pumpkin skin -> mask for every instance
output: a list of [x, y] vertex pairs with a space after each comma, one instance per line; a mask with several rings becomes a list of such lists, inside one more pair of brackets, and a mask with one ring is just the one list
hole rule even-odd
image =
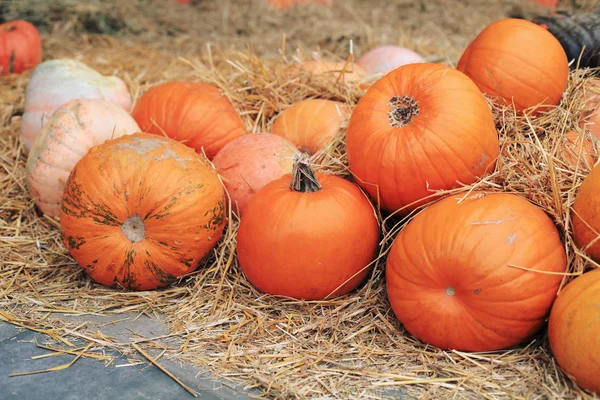
[[[543, 326], [562, 279], [561, 273], [566, 270], [566, 255], [557, 230], [551, 219], [540, 209], [519, 196], [505, 193], [484, 195], [475, 191], [460, 203], [462, 195], [448, 197], [428, 207], [414, 218], [399, 234], [391, 247], [386, 266], [386, 284], [388, 296], [394, 313], [409, 333], [426, 343], [445, 349], [454, 349], [464, 351], [490, 351], [509, 348], [527, 340]], [[554, 274], [538, 273], [508, 266], [513, 265]]]
[[[378, 223], [371, 205], [367, 198], [356, 185], [338, 176], [318, 173], [314, 174], [303, 167], [307, 175], [319, 181], [321, 189], [316, 189], [307, 176], [295, 180], [302, 181], [300, 187], [290, 188], [291, 175], [287, 175], [265, 186], [249, 202], [241, 219], [237, 237], [237, 252], [239, 264], [247, 279], [260, 291], [268, 294], [306, 300], [316, 300], [345, 294], [356, 288], [367, 276], [371, 268], [367, 266], [373, 261], [378, 244], [379, 231]], [[299, 167], [295, 167], [294, 176], [298, 176]]]
[[306, 99], [295, 104], [281, 113], [274, 121], [272, 130], [274, 134], [287, 138], [297, 146], [301, 151], [313, 154], [326, 147], [341, 131], [346, 122], [349, 118], [351, 110], [346, 104], [336, 101], [321, 99]]
[[552, 308], [548, 324], [548, 337], [553, 354], [561, 368], [574, 380], [577, 385], [586, 390], [600, 395], [600, 268], [580, 275], [569, 283], [559, 294]]
[[16, 20], [0, 24], [0, 76], [7, 75], [10, 73], [20, 73], [24, 71], [35, 67], [41, 62], [42, 54], [42, 49], [40, 36], [36, 27], [27, 21], [21, 20]]
[[133, 118], [121, 107], [112, 102], [101, 99], [75, 99], [63, 105], [55, 112], [42, 129], [32, 147], [27, 160], [26, 173], [28, 188], [38, 207], [43, 213], [53, 217], [59, 217], [64, 188], [70, 173], [77, 162], [94, 146], [101, 144], [107, 140], [140, 131], [139, 127]]
[[132, 114], [144, 132], [152, 133], [161, 135], [165, 134], [169, 137], [183, 143], [201, 153], [203, 148], [206, 155], [210, 160], [228, 143], [243, 134], [245, 130], [243, 123], [229, 99], [223, 95], [217, 87], [211, 84], [182, 81], [173, 81], [157, 85], [149, 89], [137, 102]]
[[600, 168], [597, 164], [584, 179], [579, 188], [572, 208], [571, 216], [573, 231], [573, 238], [577, 246], [598, 263], [600, 260], [600, 241], [595, 241], [597, 237], [597, 232], [600, 232], [600, 200], [598, 193], [600, 190]]
[[568, 131], [565, 135], [564, 139], [561, 143], [562, 147], [559, 151], [564, 161], [571, 169], [576, 170], [590, 171], [594, 165], [598, 157], [598, 155], [592, 138], [585, 133], [581, 133], [574, 131]]
[[386, 46], [380, 46], [372, 49], [363, 54], [357, 61], [357, 64], [367, 71], [370, 75], [377, 74], [386, 74], [399, 67], [408, 64], [425, 62], [422, 56], [415, 52], [409, 49], [397, 46], [388, 45]]
[[115, 103], [127, 110], [131, 108], [131, 96], [125, 83], [119, 78], [115, 76], [105, 76], [92, 69], [80, 61], [69, 59], [56, 59], [43, 62], [36, 67], [26, 88], [24, 110], [21, 123], [21, 137], [24, 147], [25, 154], [28, 154], [31, 147], [44, 124], [59, 107], [73, 99], [82, 98], [104, 99]]
[[177, 278], [193, 271], [211, 250], [222, 235], [225, 222], [224, 192], [215, 170], [205, 158], [186, 146], [168, 138], [146, 133], [137, 133], [114, 139], [94, 147], [74, 167], [66, 184], [61, 211], [60, 222], [65, 245], [71, 255], [94, 281], [107, 286], [138, 290], [147, 290], [167, 286]]
[[458, 62], [457, 69], [469, 76], [485, 94], [502, 104], [512, 106], [513, 102], [516, 110], [520, 112], [538, 105], [531, 113], [535, 114], [559, 103], [566, 88], [569, 74], [569, 67], [567, 57], [560, 43], [550, 32], [534, 23], [525, 20], [509, 18], [494, 22], [483, 29], [467, 48]]
[[402, 66], [377, 81], [359, 101], [352, 114], [347, 131], [346, 142], [350, 170], [356, 177], [358, 182], [384, 210], [406, 213], [425, 203], [424, 198], [432, 194], [428, 189], [450, 189], [458, 186], [457, 181], [467, 184], [475, 182], [478, 178], [494, 168], [499, 153], [498, 136], [491, 111], [483, 95], [469, 78], [452, 68], [435, 64], [421, 63]]
[[293, 143], [279, 136], [267, 133], [254, 133], [244, 135], [227, 144], [213, 159], [213, 163], [219, 174], [224, 177], [224, 184], [232, 203], [232, 208], [241, 216], [248, 202], [256, 192], [270, 182], [292, 172], [294, 158], [299, 152]]

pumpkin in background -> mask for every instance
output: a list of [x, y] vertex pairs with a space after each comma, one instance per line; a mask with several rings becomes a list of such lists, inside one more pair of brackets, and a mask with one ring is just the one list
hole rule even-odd
[[183, 143], [201, 153], [203, 148], [207, 157], [211, 160], [225, 145], [243, 134], [245, 130], [243, 123], [229, 99], [221, 93], [218, 87], [211, 84], [182, 81], [173, 81], [160, 84], [151, 88], [137, 101], [132, 114], [144, 132], [152, 133], [161, 135], [165, 134], [169, 137]]
[[311, 60], [303, 63], [302, 66], [316, 76], [327, 76], [334, 80], [338, 80], [341, 82], [354, 83], [365, 79], [368, 74], [363, 68], [354, 63], [348, 63], [345, 61], [334, 62], [336, 61], [320, 61]]
[[566, 54], [558, 40], [547, 30], [531, 22], [519, 19], [508, 18], [494, 22], [486, 27], [469, 45], [458, 62], [457, 69], [465, 73], [475, 82], [482, 92], [501, 103], [512, 107], [513, 103], [516, 110], [520, 112], [535, 106], [534, 114], [546, 109], [559, 103], [566, 88], [569, 74], [569, 67]]
[[38, 31], [35, 26], [28, 22], [23, 20], [15, 20], [0, 24], [0, 76], [12, 73], [20, 73], [24, 71], [35, 67], [41, 62], [42, 54], [41, 40]]
[[275, 119], [272, 130], [274, 134], [287, 138], [292, 142], [301, 150], [313, 154], [329, 145], [341, 131], [351, 113], [351, 108], [341, 102], [322, 99], [306, 99], [295, 104], [285, 110]]
[[313, 172], [305, 159], [299, 158], [294, 167], [294, 172], [268, 184], [250, 200], [241, 219], [237, 237], [237, 253], [240, 266], [248, 280], [260, 291], [268, 294], [306, 300], [313, 300], [346, 294], [356, 288], [371, 271], [370, 264], [374, 259], [378, 245], [379, 232], [377, 219], [369, 200], [356, 185], [338, 176]]
[[24, 110], [21, 122], [21, 137], [24, 146], [25, 154], [28, 154], [32, 145], [43, 126], [57, 109], [64, 104], [74, 99], [85, 98], [104, 99], [115, 103], [127, 110], [131, 108], [131, 96], [125, 83], [119, 78], [115, 76], [105, 76], [92, 69], [80, 61], [69, 59], [56, 59], [43, 62], [35, 68], [26, 88]]
[[600, 105], [598, 108], [587, 116], [583, 122], [582, 127], [590, 131], [596, 140], [600, 140]]
[[370, 74], [382, 74], [384, 75], [403, 65], [414, 63], [421, 63], [425, 61], [421, 55], [409, 49], [398, 46], [388, 45], [373, 48], [365, 53], [355, 62]]
[[560, 155], [568, 166], [575, 170], [579, 170], [590, 171], [594, 165], [598, 157], [598, 154], [594, 140], [590, 135], [584, 132], [568, 131], [565, 135], [557, 153]]
[[101, 99], [75, 99], [63, 105], [55, 112], [42, 129], [32, 147], [27, 160], [26, 173], [28, 188], [37, 205], [42, 212], [54, 217], [60, 215], [60, 209], [65, 185], [71, 171], [77, 162], [94, 146], [101, 144], [107, 140], [140, 131], [139, 127], [130, 114], [121, 107], [109, 101]]
[[581, 388], [600, 395], [600, 268], [580, 275], [569, 283], [559, 294], [552, 308], [548, 324], [548, 336], [552, 352], [559, 365], [574, 381]]
[[282, 137], [267, 133], [250, 133], [242, 136], [230, 142], [221, 149], [213, 159], [213, 163], [218, 172], [224, 179], [224, 184], [232, 203], [232, 209], [241, 216], [247, 203], [257, 191], [270, 182], [292, 172], [294, 156], [299, 153], [294, 144]]
[[499, 151], [498, 136], [491, 111], [483, 95], [469, 78], [455, 69], [438, 64], [421, 63], [405, 65], [391, 72], [376, 82], [359, 101], [351, 116], [347, 132], [346, 143], [350, 169], [359, 183], [384, 210], [407, 212], [424, 203], [426, 197], [432, 195], [431, 190], [452, 189], [461, 183], [468, 184], [475, 182], [478, 178], [494, 168]]
[[571, 216], [573, 231], [573, 237], [576, 245], [597, 262], [600, 262], [600, 240], [597, 240], [600, 233], [600, 196], [597, 195], [600, 191], [600, 165], [596, 165], [589, 174], [585, 177], [578, 190], [572, 209]]
[[558, 231], [553, 222], [543, 210], [517, 195], [504, 193], [492, 194], [475, 192], [467, 195], [450, 196], [428, 207], [420, 213], [401, 230], [391, 247], [386, 266], [386, 283], [388, 296], [394, 313], [409, 333], [424, 342], [443, 349], [454, 349], [464, 351], [491, 351], [509, 348], [527, 340], [543, 327], [566, 269], [566, 255]]
[[73, 168], [66, 185], [62, 205], [60, 220], [65, 245], [71, 255], [94, 281], [107, 286], [138, 290], [146, 290], [167, 286], [176, 279], [195, 270], [221, 237], [226, 220], [224, 191], [216, 172], [204, 156], [199, 155], [192, 149], [169, 138], [147, 133], [137, 133], [114, 139], [94, 147]]

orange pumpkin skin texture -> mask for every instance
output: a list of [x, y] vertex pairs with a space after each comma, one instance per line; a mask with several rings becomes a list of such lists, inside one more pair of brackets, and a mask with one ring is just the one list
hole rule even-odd
[[345, 122], [349, 117], [351, 109], [345, 104], [340, 102], [322, 99], [308, 99], [299, 102], [286, 109], [276, 118], [272, 129], [274, 134], [287, 138], [292, 142], [301, 150], [313, 154], [327, 146], [340, 132]]
[[600, 232], [600, 198], [598, 194], [600, 190], [600, 168], [597, 164], [585, 178], [579, 188], [572, 208], [571, 216], [573, 231], [573, 238], [577, 246], [598, 263], [600, 260], [600, 240], [596, 240]]
[[548, 324], [548, 333], [551, 349], [559, 365], [581, 388], [600, 395], [600, 268], [583, 274], [572, 281], [560, 292], [552, 308]]
[[377, 81], [359, 101], [352, 114], [347, 131], [346, 144], [350, 169], [359, 183], [384, 210], [406, 213], [425, 202], [424, 198], [433, 194], [428, 190], [449, 189], [458, 186], [457, 181], [467, 184], [475, 182], [478, 178], [494, 168], [499, 153], [498, 136], [491, 111], [483, 95], [468, 77], [452, 68], [435, 64], [422, 63], [402, 66]]
[[[413, 219], [399, 234], [391, 247], [386, 266], [386, 281], [388, 296], [394, 313], [409, 333], [426, 343], [445, 349], [455, 349], [465, 351], [489, 351], [509, 348], [527, 340], [541, 328], [553, 302], [566, 267], [566, 255], [557, 230], [550, 218], [540, 209], [519, 196], [511, 194], [483, 194], [475, 192], [460, 203], [461, 196], [451, 196], [431, 205]], [[509, 265], [558, 274], [549, 274], [527, 271]]]
[[299, 153], [294, 144], [282, 137], [267, 133], [250, 133], [242, 136], [227, 144], [213, 159], [213, 163], [218, 172], [224, 178], [224, 185], [231, 200], [233, 210], [242, 215], [247, 203], [254, 195], [260, 189], [270, 182], [292, 172], [294, 157]]
[[346, 294], [357, 287], [370, 272], [369, 264], [373, 261], [378, 244], [379, 228], [373, 209], [367, 198], [355, 184], [337, 176], [315, 173], [322, 189], [312, 192], [290, 190], [291, 175], [287, 175], [267, 185], [250, 200], [241, 219], [237, 237], [237, 253], [240, 266], [248, 280], [260, 291], [268, 294], [306, 300], [314, 300]]
[[550, 106], [558, 104], [566, 88], [569, 74], [568, 58], [560, 43], [550, 32], [534, 23], [525, 20], [508, 18], [497, 21], [487, 26], [471, 43], [460, 58], [457, 69], [469, 76], [486, 95], [496, 99], [501, 103], [512, 106], [513, 102], [516, 110], [521, 111], [539, 105], [533, 112], [534, 114]]
[[29, 22], [22, 20], [15, 20], [0, 24], [0, 76], [12, 73], [20, 73], [26, 70], [33, 68], [41, 62], [42, 54], [41, 40], [37, 28]]
[[131, 114], [144, 132], [152, 133], [161, 135], [165, 134], [169, 137], [183, 143], [201, 153], [203, 148], [206, 155], [211, 160], [223, 146], [243, 134], [245, 130], [243, 123], [229, 99], [223, 95], [217, 87], [211, 84], [180, 81], [173, 81], [157, 85], [149, 89], [138, 101]]
[[182, 144], [168, 138], [146, 133], [136, 133], [111, 140], [93, 148], [76, 164], [68, 179], [63, 199], [60, 220], [65, 245], [71, 255], [94, 281], [107, 286], [138, 290], [147, 290], [167, 286], [177, 278], [195, 270], [203, 258], [209, 253], [221, 236], [225, 223], [224, 192], [215, 170], [204, 157]]

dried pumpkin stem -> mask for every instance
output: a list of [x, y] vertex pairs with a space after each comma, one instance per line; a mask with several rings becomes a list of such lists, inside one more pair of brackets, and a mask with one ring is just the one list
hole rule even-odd
[[391, 126], [398, 128], [404, 127], [410, 123], [413, 117], [418, 115], [420, 111], [417, 102], [413, 98], [406, 96], [396, 96], [391, 98], [388, 104], [390, 107], [390, 111], [388, 112], [389, 122]]
[[143, 240], [145, 236], [145, 226], [143, 221], [137, 216], [135, 216], [130, 218], [124, 222], [121, 228], [126, 237], [133, 243], [139, 242]]
[[290, 186], [290, 190], [306, 193], [315, 192], [322, 188], [318, 181], [314, 171], [309, 164], [309, 158], [306, 154], [302, 153], [295, 157]]

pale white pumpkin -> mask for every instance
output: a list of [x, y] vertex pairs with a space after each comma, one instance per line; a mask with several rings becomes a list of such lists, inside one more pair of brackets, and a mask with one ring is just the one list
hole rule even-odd
[[28, 157], [26, 168], [26, 175], [29, 191], [38, 207], [42, 212], [51, 216], [59, 216], [64, 187], [71, 171], [75, 165], [92, 147], [103, 143], [107, 140], [140, 131], [139, 126], [130, 114], [122, 107], [112, 102], [102, 99], [75, 99], [61, 106], [49, 119], [34, 142]]
[[131, 95], [125, 83], [119, 78], [115, 76], [105, 76], [79, 61], [71, 59], [56, 59], [43, 62], [36, 67], [26, 88], [24, 110], [21, 122], [21, 138], [24, 146], [25, 154], [28, 154], [33, 142], [43, 126], [50, 117], [59, 107], [73, 99], [84, 98], [104, 99], [116, 103], [126, 110], [130, 110], [132, 103]]
[[384, 75], [404, 65], [414, 63], [421, 63], [425, 61], [423, 57], [417, 53], [409, 49], [397, 46], [390, 45], [386, 45], [373, 48], [365, 53], [355, 62], [364, 69], [371, 75], [379, 74]]

